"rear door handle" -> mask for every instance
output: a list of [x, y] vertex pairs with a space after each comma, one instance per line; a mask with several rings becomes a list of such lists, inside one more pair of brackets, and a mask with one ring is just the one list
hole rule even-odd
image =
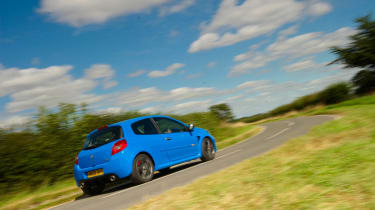
[[165, 140], [170, 141], [168, 140], [172, 140], [172, 138], [166, 137]]

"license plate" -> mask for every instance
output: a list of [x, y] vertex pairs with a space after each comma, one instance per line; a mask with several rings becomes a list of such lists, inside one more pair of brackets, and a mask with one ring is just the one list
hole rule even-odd
[[105, 174], [104, 173], [103, 169], [99, 169], [95, 170], [87, 172], [88, 179], [89, 178], [97, 176]]

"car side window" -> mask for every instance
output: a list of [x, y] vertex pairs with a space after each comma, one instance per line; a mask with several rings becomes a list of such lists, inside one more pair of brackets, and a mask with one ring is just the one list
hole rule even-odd
[[145, 120], [141, 120], [132, 124], [131, 126], [134, 133], [140, 135], [145, 135], [156, 134], [158, 133], [154, 125], [150, 119], [143, 119]]
[[161, 133], [172, 133], [183, 132], [187, 131], [186, 127], [182, 124], [173, 120], [166, 118], [153, 118], [156, 123], [157, 124], [159, 128]]

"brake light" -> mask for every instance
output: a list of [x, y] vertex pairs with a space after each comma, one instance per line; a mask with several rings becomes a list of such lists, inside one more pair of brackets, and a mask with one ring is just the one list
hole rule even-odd
[[113, 155], [120, 152], [124, 149], [126, 148], [127, 144], [126, 140], [121, 140], [117, 142], [113, 145], [112, 151], [112, 155]]
[[78, 165], [78, 153], [75, 158], [75, 164]]
[[106, 126], [99, 127], [98, 130], [102, 130], [109, 127], [107, 126], [109, 125], [104, 125]]

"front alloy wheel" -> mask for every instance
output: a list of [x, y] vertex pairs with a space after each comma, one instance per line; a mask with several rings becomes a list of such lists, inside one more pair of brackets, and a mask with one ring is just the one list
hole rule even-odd
[[215, 151], [214, 146], [210, 138], [205, 138], [202, 143], [202, 153], [201, 160], [203, 161], [207, 161], [211, 160], [215, 158]]

